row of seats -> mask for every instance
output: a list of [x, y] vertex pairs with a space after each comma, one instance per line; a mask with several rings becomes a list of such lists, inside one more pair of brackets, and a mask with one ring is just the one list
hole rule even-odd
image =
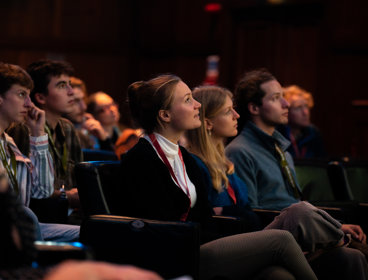
[[[81, 206], [86, 217], [81, 226], [80, 241], [91, 248], [94, 253], [95, 259], [114, 263], [129, 264], [156, 271], [165, 278], [171, 278], [183, 275], [189, 275], [195, 279], [198, 277], [199, 263], [200, 231], [199, 224], [191, 222], [178, 222], [161, 221], [113, 215], [118, 211], [114, 209], [114, 188], [121, 187], [119, 180], [120, 161], [92, 161], [77, 164], [75, 168], [76, 177]], [[237, 217], [213, 216], [214, 230], [221, 236], [225, 236], [245, 232], [247, 228], [247, 221]]]
[[[128, 263], [156, 271], [166, 278], [189, 275], [197, 279], [199, 264], [199, 224], [187, 222], [168, 222], [118, 216], [114, 215], [115, 211], [113, 201], [114, 194], [113, 189], [119, 186], [119, 176], [120, 162], [115, 160], [85, 162], [78, 164], [75, 171], [81, 204], [86, 217], [81, 227], [81, 242], [93, 249], [95, 259], [119, 263]], [[356, 217], [356, 208], [365, 213], [368, 209], [365, 205], [355, 201], [355, 193], [350, 188], [351, 176], [357, 173], [362, 177], [368, 169], [361, 167], [355, 171], [351, 162], [311, 161], [295, 161], [297, 175], [303, 191], [305, 198], [322, 207], [328, 209], [335, 218], [350, 222], [357, 222], [348, 217]], [[246, 231], [245, 221], [232, 217], [215, 217], [219, 230], [224, 236]], [[266, 217], [265, 224], [272, 220], [278, 211], [257, 211], [261, 217]], [[356, 178], [355, 182], [361, 183]]]

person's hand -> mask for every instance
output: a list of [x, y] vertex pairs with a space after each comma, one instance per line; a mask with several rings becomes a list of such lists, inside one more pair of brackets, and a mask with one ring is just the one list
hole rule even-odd
[[104, 129], [99, 121], [93, 118], [94, 117], [90, 114], [86, 113], [85, 116], [85, 120], [83, 124], [83, 127], [90, 133], [97, 138], [102, 141], [106, 140], [108, 137], [108, 135]]
[[44, 128], [45, 124], [45, 111], [40, 109], [37, 107], [32, 103], [31, 104], [28, 113], [26, 124], [28, 126], [30, 130], [31, 136], [37, 137], [45, 134]]
[[67, 198], [69, 203], [69, 206], [72, 208], [79, 208], [80, 206], [79, 196], [77, 188], [73, 188], [69, 190], [65, 190]]
[[345, 224], [343, 224], [341, 230], [346, 234], [351, 234], [352, 237], [362, 243], [366, 244], [366, 236], [363, 231], [359, 225]]
[[59, 265], [48, 273], [44, 279], [45, 280], [66, 280], [64, 279], [73, 280], [164, 280], [160, 276], [153, 272], [132, 266], [110, 264], [102, 262], [88, 261], [68, 261]]

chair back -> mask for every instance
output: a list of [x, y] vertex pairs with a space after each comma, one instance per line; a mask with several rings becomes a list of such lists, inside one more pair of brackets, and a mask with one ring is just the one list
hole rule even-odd
[[332, 186], [331, 185], [327, 169], [328, 169], [328, 162], [323, 161], [305, 160], [294, 160], [295, 168], [297, 179], [301, 188], [303, 194], [303, 198], [309, 201], [331, 201], [335, 199]]
[[86, 161], [111, 161], [118, 160], [118, 158], [114, 152], [112, 151], [101, 150], [89, 149], [82, 149], [83, 156], [83, 160]]
[[174, 222], [160, 221], [119, 216], [105, 215], [93, 215], [84, 220], [81, 226], [80, 239], [87, 246], [91, 247], [97, 260], [105, 261], [123, 264], [132, 264], [147, 269], [155, 271], [166, 279], [177, 277], [183, 275], [189, 275], [196, 279], [198, 278], [199, 264], [199, 250], [200, 246], [199, 235], [199, 224], [190, 222]]
[[352, 193], [353, 198], [357, 201], [363, 203], [368, 203], [368, 160], [355, 160], [347, 159], [341, 163], [345, 170], [346, 178]]
[[346, 177], [345, 171], [341, 164], [336, 161], [332, 161], [312, 159], [305, 160], [295, 160], [295, 167], [297, 178], [303, 193], [304, 199], [314, 202], [315, 201], [321, 202], [322, 201], [351, 201], [353, 198]]
[[78, 163], [75, 167], [75, 173], [78, 191], [81, 205], [83, 212], [86, 216], [97, 214], [110, 214], [111, 212], [107, 198], [103, 188], [103, 184], [108, 184], [116, 183], [115, 177], [120, 166], [120, 161], [93, 161], [91, 162], [84, 162]]

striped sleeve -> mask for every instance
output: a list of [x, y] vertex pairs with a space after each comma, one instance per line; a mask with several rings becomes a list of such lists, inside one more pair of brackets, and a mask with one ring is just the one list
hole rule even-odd
[[31, 196], [34, 198], [46, 198], [52, 195], [54, 190], [54, 171], [52, 157], [49, 151], [48, 146], [48, 135], [46, 134], [42, 136], [35, 137], [30, 136], [30, 158], [32, 162], [32, 187]]

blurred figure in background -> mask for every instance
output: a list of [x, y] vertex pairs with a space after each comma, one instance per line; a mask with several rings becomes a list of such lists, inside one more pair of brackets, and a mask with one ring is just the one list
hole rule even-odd
[[86, 112], [87, 108], [86, 101], [88, 96], [86, 86], [84, 82], [80, 79], [75, 77], [71, 77], [70, 81], [74, 92], [75, 100], [74, 108], [72, 112], [65, 115], [65, 117], [73, 123], [76, 130], [81, 143], [81, 147], [85, 149], [97, 149], [101, 146], [96, 142], [101, 141], [101, 142], [108, 141], [107, 145], [110, 146], [110, 140], [108, 140], [108, 135], [105, 131], [100, 122], [97, 120], [90, 114]]
[[136, 144], [138, 143], [139, 139], [144, 133], [142, 129], [139, 129], [127, 128], [123, 130], [115, 144], [115, 153], [120, 160], [123, 154], [124, 154]]
[[120, 132], [118, 125], [120, 115], [118, 106], [112, 98], [107, 94], [103, 92], [97, 92], [88, 97], [87, 104], [87, 112], [91, 114], [95, 119], [99, 121], [105, 133], [104, 137], [96, 137], [97, 139], [96, 144], [94, 148], [97, 149], [114, 151], [114, 145], [118, 138], [119, 138]]
[[319, 131], [311, 122], [310, 117], [310, 111], [314, 104], [313, 98], [310, 92], [308, 92], [296, 85], [293, 85], [288, 87], [284, 88], [284, 98], [288, 101], [290, 105], [288, 119], [288, 124], [278, 128], [281, 133], [291, 142], [291, 144], [288, 150], [294, 158], [298, 159], [305, 158], [322, 158], [326, 156], [326, 154], [323, 143], [323, 140]]

